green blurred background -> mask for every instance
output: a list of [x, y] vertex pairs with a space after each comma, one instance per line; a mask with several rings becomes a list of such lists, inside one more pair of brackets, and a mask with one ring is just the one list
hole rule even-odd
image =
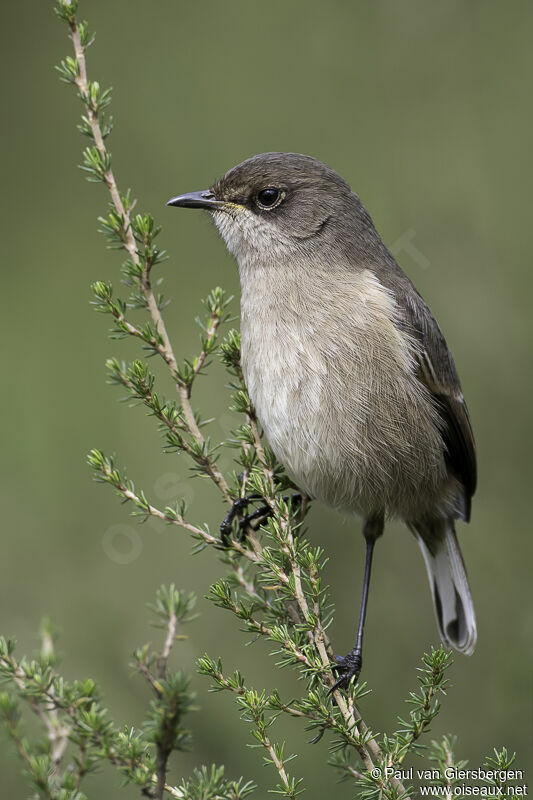
[[[192, 320], [208, 290], [218, 283], [238, 295], [237, 272], [207, 216], [166, 209], [163, 203], [176, 192], [202, 188], [243, 158], [267, 150], [298, 151], [316, 156], [336, 168], [359, 193], [389, 246], [408, 234], [419, 255], [397, 246], [397, 258], [433, 308], [454, 353], [473, 419], [479, 449], [480, 483], [470, 527], [459, 530], [478, 614], [479, 645], [473, 658], [456, 657], [450, 693], [432, 734], [458, 733], [460, 755], [476, 768], [493, 746], [507, 744], [525, 768], [532, 743], [531, 647], [533, 611], [530, 599], [532, 543], [530, 535], [531, 459], [527, 438], [532, 384], [527, 369], [531, 271], [524, 233], [529, 227], [531, 182], [526, 172], [531, 136], [530, 78], [533, 7], [529, 2], [384, 0], [372, 3], [310, 0], [257, 2], [84, 0], [81, 11], [98, 35], [89, 60], [91, 78], [114, 87], [113, 162], [121, 187], [132, 186], [141, 210], [150, 210], [165, 227], [160, 240], [172, 256], [163, 266], [166, 294], [174, 299], [165, 317], [180, 356], [196, 352], [198, 334]], [[211, 551], [191, 559], [188, 535], [154, 524], [138, 525], [108, 489], [93, 484], [84, 456], [92, 446], [113, 453], [154, 500], [162, 504], [181, 494], [192, 501], [192, 514], [216, 527], [223, 508], [211, 484], [191, 478], [185, 461], [163, 454], [151, 419], [118, 403], [119, 391], [105, 385], [104, 359], [108, 356], [133, 357], [138, 351], [129, 343], [107, 340], [108, 320], [89, 309], [90, 281], [109, 278], [117, 285], [120, 260], [95, 230], [107, 200], [103, 187], [86, 183], [77, 167], [84, 142], [74, 128], [80, 108], [72, 90], [59, 82], [52, 66], [71, 51], [65, 28], [55, 20], [51, 2], [2, 3], [3, 124], [2, 411], [2, 555], [0, 565], [0, 632], [18, 637], [20, 653], [34, 650], [40, 617], [49, 613], [60, 629], [67, 678], [91, 676], [98, 680], [114, 717], [122, 723], [139, 724], [149, 695], [127, 665], [133, 648], [151, 637], [145, 605], [164, 581], [204, 595], [220, 571]], [[378, 547], [368, 621], [364, 675], [373, 689], [363, 709], [376, 731], [390, 730], [414, 681], [419, 657], [437, 638], [422, 559], [406, 529], [392, 525]], [[191, 718], [196, 751], [173, 760], [173, 778], [188, 774], [196, 763], [226, 763], [229, 774], [255, 778], [264, 796], [276, 777], [246, 745], [251, 739], [230, 696], [207, 695], [208, 681], [194, 674], [201, 710]], [[264, 644], [246, 647], [233, 619], [201, 599], [201, 616], [178, 651], [183, 666], [193, 672], [195, 659], [206, 651], [222, 658], [227, 669], [242, 668], [251, 686], [279, 687], [288, 697], [298, 689], [291, 673], [278, 674]], [[340, 653], [351, 645], [360, 589], [363, 547], [357, 524], [316, 506], [310, 518], [310, 538], [328, 546], [328, 577], [338, 609], [331, 636]], [[300, 756], [291, 767], [307, 781], [309, 797], [352, 797], [349, 785], [336, 786], [324, 745], [310, 745], [301, 725], [282, 722], [278, 732]], [[234, 424], [222, 370], [215, 368], [196, 393], [206, 415], [219, 417], [211, 435], [222, 438]], [[1, 736], [2, 797], [28, 795], [12, 748]], [[118, 789], [119, 776], [109, 769], [86, 786], [93, 798], [137, 797], [135, 788]]]

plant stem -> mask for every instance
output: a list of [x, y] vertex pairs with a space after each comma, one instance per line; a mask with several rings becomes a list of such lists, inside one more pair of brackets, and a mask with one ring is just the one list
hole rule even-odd
[[[124, 206], [112, 168], [110, 167], [103, 172], [103, 178], [110, 194], [113, 205], [122, 222], [124, 248], [135, 265], [142, 269], [141, 287], [146, 300], [149, 312], [163, 343], [157, 345], [157, 350], [168, 366], [177, 388], [189, 432], [199, 445], [204, 445], [205, 441], [195, 419], [190, 400], [190, 386], [182, 383], [179, 378], [178, 366], [163, 318], [153, 293], [150, 278], [150, 267], [148, 263], [143, 264], [138, 251], [128, 211]], [[87, 117], [89, 121], [94, 142], [103, 160], [109, 156], [103, 136], [98, 112], [93, 109], [88, 101], [89, 93], [85, 48], [82, 43], [77, 21], [73, 20], [69, 24], [75, 54], [79, 69], [75, 82], [80, 95], [84, 102]], [[205, 455], [205, 466], [208, 473], [221, 492], [228, 503], [233, 503], [227, 482], [212, 456]]]

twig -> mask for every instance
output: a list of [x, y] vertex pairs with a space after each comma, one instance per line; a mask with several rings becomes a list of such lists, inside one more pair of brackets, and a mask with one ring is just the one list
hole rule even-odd
[[[175, 513], [171, 516], [167, 513], [150, 504], [137, 494], [121, 481], [110, 481], [119, 493], [121, 493], [126, 500], [130, 500], [147, 514], [163, 521], [168, 524], [176, 525], [188, 531], [204, 541], [208, 545], [214, 545], [218, 547], [220, 543], [219, 539], [201, 528], [189, 522], [179, 513]], [[231, 539], [229, 543], [232, 549], [241, 555], [253, 562], [257, 562], [258, 558], [255, 552], [243, 546], [239, 541]], [[101, 472], [109, 477], [113, 477], [111, 473], [105, 466]]]
[[[53, 687], [46, 693], [50, 703], [47, 708], [42, 708], [36, 698], [32, 696], [26, 697], [29, 708], [41, 721], [46, 729], [47, 737], [50, 743], [50, 756], [53, 767], [53, 775], [57, 774], [59, 766], [67, 748], [71, 730], [69, 726], [61, 722], [58, 716]], [[24, 690], [26, 674], [23, 669], [10, 659], [0, 658], [0, 665], [10, 670], [13, 681], [18, 689]]]
[[169, 618], [167, 628], [167, 632], [163, 648], [157, 662], [158, 674], [161, 679], [164, 679], [166, 676], [168, 659], [176, 638], [177, 625], [178, 621], [173, 607], [171, 606], [169, 613]]
[[[32, 760], [21, 738], [18, 733], [16, 722], [11, 718], [7, 718], [6, 723], [8, 726], [10, 735], [15, 743], [18, 752], [21, 757], [28, 767], [31, 769], [32, 765]], [[43, 785], [41, 787], [44, 791], [47, 787]]]
[[[128, 211], [125, 207], [112, 169], [109, 167], [101, 173], [116, 211], [122, 221], [123, 245], [133, 263], [142, 270], [141, 287], [152, 319], [161, 338], [161, 343], [154, 341], [153, 345], [157, 350], [168, 366], [177, 388], [189, 432], [199, 445], [204, 445], [205, 441], [195, 419], [190, 400], [190, 386], [184, 384], [180, 381], [178, 366], [162, 315], [153, 293], [150, 278], [150, 263], [143, 264], [138, 251]], [[98, 112], [93, 109], [89, 101], [89, 87], [85, 51], [81, 38], [77, 21], [72, 19], [69, 23], [78, 69], [78, 74], [75, 79], [75, 83], [84, 102], [87, 118], [90, 124], [94, 142], [104, 163], [108, 163], [109, 157], [102, 132]], [[231, 493], [224, 477], [214, 459], [207, 455], [204, 460], [206, 469], [228, 503], [232, 503]], [[70, 5], [69, 0], [65, 0], [66, 4]], [[135, 336], [135, 329], [130, 332]]]
[[451, 749], [448, 745], [446, 738], [445, 738], [443, 743], [443, 747], [445, 751], [446, 757], [445, 763], [447, 768], [444, 771], [446, 786], [446, 796], [447, 800], [451, 800], [453, 796], [453, 789], [452, 780], [450, 776], [452, 773], [452, 771], [448, 772], [448, 768], [453, 767], [454, 760], [453, 753]]
[[268, 465], [259, 430], [257, 418], [254, 410], [251, 410], [248, 415], [249, 423], [253, 434], [254, 446], [258, 458], [272, 495], [275, 493], [275, 480], [273, 471]]
[[[213, 313], [210, 318], [210, 323], [206, 333], [206, 345], [210, 344], [216, 336], [221, 320], [219, 316]], [[208, 351], [205, 345], [194, 364], [193, 369], [194, 376], [197, 376], [200, 372], [204, 364], [207, 357]], [[191, 382], [190, 386], [192, 386]]]
[[[267, 751], [280, 776], [281, 779], [288, 793], [290, 792], [290, 783], [283, 761], [279, 759], [269, 737], [265, 734], [263, 745]], [[288, 796], [293, 796], [292, 792]]]
[[[282, 523], [286, 540], [279, 538], [280, 545], [290, 560], [291, 568], [294, 578], [294, 591], [295, 599], [305, 621], [309, 618], [309, 608], [302, 585], [301, 576], [301, 568], [294, 556], [294, 540], [289, 518], [278, 505], [277, 509]], [[334, 686], [335, 678], [332, 672], [330, 656], [331, 648], [329, 641], [320, 623], [315, 629], [313, 640], [320, 657], [323, 668], [323, 679], [329, 687]], [[362, 730], [362, 718], [355, 705], [350, 709], [341, 691], [337, 689], [333, 693], [335, 701], [344, 719], [348, 729]], [[371, 770], [379, 759], [381, 755], [379, 746], [374, 739], [369, 739], [364, 746], [359, 741], [355, 746], [367, 770]], [[395, 779], [398, 789], [406, 794], [401, 782]], [[271, 501], [277, 503], [275, 496]], [[357, 735], [353, 741], [358, 740]]]

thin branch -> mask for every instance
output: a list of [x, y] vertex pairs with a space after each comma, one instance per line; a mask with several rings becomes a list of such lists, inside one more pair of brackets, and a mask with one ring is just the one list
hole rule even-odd
[[[193, 373], [196, 377], [200, 372], [204, 364], [208, 354], [208, 347], [213, 341], [216, 335], [221, 322], [220, 316], [216, 314], [211, 314], [210, 321], [206, 334], [206, 344], [197, 358], [193, 367]], [[192, 387], [192, 381], [190, 385]]]
[[[190, 386], [184, 385], [180, 379], [178, 366], [160, 309], [154, 296], [150, 279], [151, 264], [142, 262], [137, 247], [128, 211], [124, 206], [113, 171], [110, 166], [101, 173], [116, 211], [122, 221], [123, 245], [133, 263], [142, 270], [141, 287], [147, 303], [147, 307], [161, 339], [161, 343], [154, 342], [155, 347], [168, 366], [175, 382], [183, 409], [184, 417], [191, 435], [199, 445], [205, 445], [205, 440], [196, 422], [190, 400]], [[93, 109], [89, 101], [89, 87], [85, 51], [81, 38], [77, 20], [69, 22], [78, 68], [75, 83], [84, 102], [87, 118], [89, 122], [96, 147], [104, 163], [108, 163], [109, 157], [102, 132], [98, 112]], [[229, 487], [215, 460], [211, 456], [205, 455], [205, 466], [208, 473], [218, 487], [228, 503], [233, 503]], [[135, 329], [132, 325], [132, 335], [136, 335]]]
[[248, 414], [248, 420], [252, 431], [254, 443], [254, 447], [264, 475], [267, 480], [267, 485], [269, 486], [271, 494], [273, 495], [275, 491], [275, 479], [273, 471], [268, 465], [258, 425], [258, 421], [254, 410], [252, 409]]
[[[47, 694], [50, 704], [44, 709], [35, 697], [31, 696], [25, 698], [31, 711], [40, 719], [46, 730], [47, 737], [50, 744], [50, 755], [53, 767], [53, 774], [57, 774], [58, 769], [67, 747], [71, 730], [69, 726], [60, 721], [55, 701], [55, 694], [52, 686]], [[26, 675], [23, 669], [15, 663], [12, 659], [0, 658], [0, 665], [11, 672], [12, 679], [18, 689], [24, 690]]]
[[279, 639], [275, 637], [272, 629], [250, 615], [243, 618], [239, 606], [233, 600], [229, 599], [226, 604], [226, 607], [230, 608], [236, 616], [244, 619], [248, 624], [262, 636], [266, 636], [278, 642], [300, 662], [306, 667], [311, 668], [311, 664], [306, 656], [294, 643], [290, 638], [279, 642]]
[[[33, 765], [31, 757], [22, 740], [17, 730], [17, 725], [14, 719], [9, 717], [4, 720], [8, 726], [10, 735], [16, 746], [18, 753], [31, 771]], [[42, 790], [48, 787], [41, 786]]]
[[277, 770], [280, 777], [287, 791], [287, 796], [294, 797], [292, 791], [289, 796], [290, 788], [290, 784], [288, 776], [285, 769], [284, 762], [280, 759], [278, 757], [269, 737], [265, 734], [264, 736], [263, 745], [269, 754], [270, 757]]
[[452, 772], [448, 769], [454, 766], [454, 755], [451, 749], [448, 745], [447, 739], [445, 738], [443, 743], [443, 747], [446, 755], [445, 762], [445, 768], [444, 772], [445, 780], [446, 796], [447, 800], [451, 800], [453, 796], [453, 782], [451, 776]]
[[170, 609], [166, 636], [163, 648], [157, 662], [158, 675], [163, 680], [166, 676], [168, 659], [175, 641], [178, 621], [174, 608], [171, 605]]
[[[113, 482], [113, 486], [123, 495], [126, 500], [131, 500], [138, 507], [144, 510], [146, 514], [161, 520], [168, 524], [176, 525], [188, 531], [204, 541], [208, 545], [214, 545], [218, 547], [220, 544], [220, 540], [203, 529], [189, 522], [180, 514], [176, 513], [171, 516], [165, 512], [146, 502], [137, 494], [121, 481]], [[239, 541], [231, 539], [229, 543], [230, 547], [238, 553], [253, 562], [257, 562], [258, 556], [251, 550], [243, 546]], [[108, 471], [103, 474], [111, 475], [112, 474]]]

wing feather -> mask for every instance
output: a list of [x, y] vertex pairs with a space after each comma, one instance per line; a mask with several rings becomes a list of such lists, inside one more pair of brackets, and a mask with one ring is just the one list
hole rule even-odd
[[389, 252], [384, 248], [385, 261], [376, 266], [376, 273], [380, 280], [392, 293], [397, 304], [400, 320], [406, 331], [415, 341], [414, 353], [417, 363], [418, 377], [431, 393], [442, 421], [441, 431], [446, 450], [446, 460], [451, 473], [460, 481], [464, 489], [463, 517], [468, 521], [470, 517], [471, 498], [476, 489], [477, 475], [475, 444], [469, 415], [453, 359], [444, 337], [429, 307]]
[[415, 294], [409, 293], [409, 302], [405, 304], [409, 326], [416, 337], [420, 346], [417, 356], [419, 378], [429, 390], [436, 403], [442, 422], [442, 434], [446, 449], [446, 459], [450, 470], [461, 482], [464, 488], [464, 515], [467, 522], [470, 517], [471, 498], [475, 492], [477, 481], [476, 451], [470, 419], [453, 359], [444, 337], [427, 304], [413, 287]]

